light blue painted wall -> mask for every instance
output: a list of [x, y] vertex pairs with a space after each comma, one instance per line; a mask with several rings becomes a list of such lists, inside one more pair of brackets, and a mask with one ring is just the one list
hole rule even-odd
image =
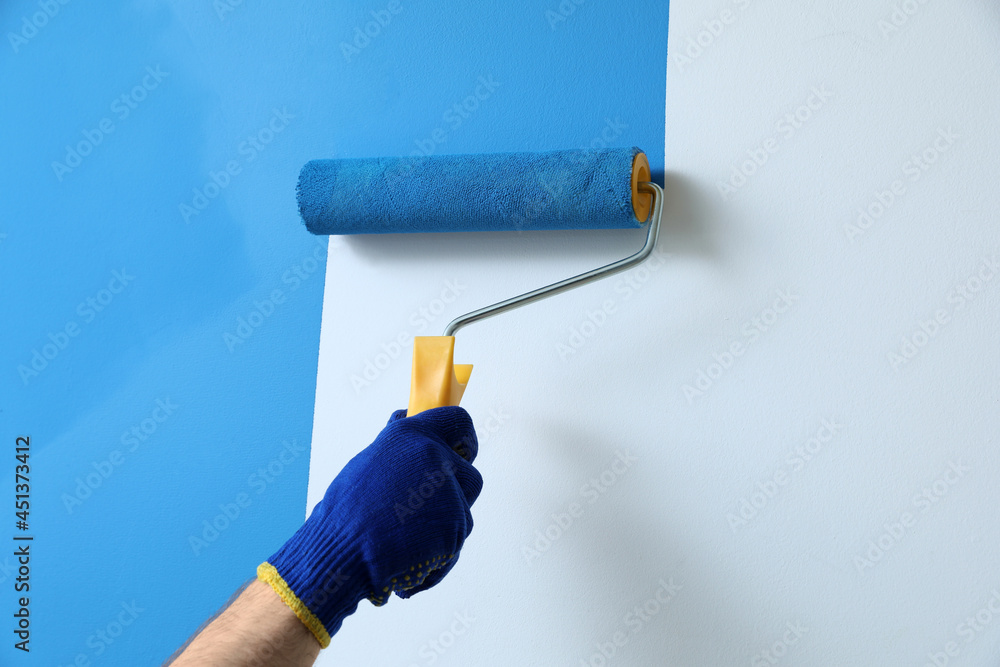
[[[602, 141], [645, 148], [655, 171], [662, 172], [667, 3], [580, 2], [491, 3], [409, 2], [289, 3], [276, 7], [257, 2], [40, 3], [17, 0], [0, 6], [0, 147], [0, 307], [0, 425], [5, 452], [22, 433], [32, 437], [32, 660], [68, 666], [81, 654], [93, 665], [154, 664], [166, 658], [300, 523], [305, 502], [326, 246], [304, 232], [293, 199], [298, 168], [311, 158], [571, 148]], [[242, 493], [250, 504], [196, 555], [190, 540]], [[0, 540], [9, 541], [13, 531], [13, 453], [0, 458], [0, 507], [10, 507]], [[179, 210], [229, 165], [239, 169], [196, 216]], [[0, 557], [0, 612], [15, 608], [9, 561]], [[225, 341], [256, 309], [269, 312], [244, 342]], [[82, 141], [97, 143], [69, 172], [52, 166]], [[115, 633], [124, 605], [142, 610], [110, 645], [98, 631]], [[78, 504], [67, 501], [88, 478], [101, 484]], [[4, 664], [24, 658], [6, 640], [0, 649]], [[141, 441], [125, 435], [131, 428], [157, 429]], [[366, 25], [375, 36], [344, 49]], [[345, 325], [359, 320], [361, 313], [343, 313]], [[156, 401], [175, 406], [167, 417]]]

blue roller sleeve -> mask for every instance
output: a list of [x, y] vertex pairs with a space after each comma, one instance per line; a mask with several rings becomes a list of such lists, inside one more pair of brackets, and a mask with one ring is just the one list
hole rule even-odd
[[375, 158], [309, 161], [301, 170], [298, 186], [298, 207], [308, 230], [315, 234], [340, 234], [527, 230], [555, 230], [601, 228], [632, 228], [641, 226], [633, 213], [631, 199], [632, 160], [640, 148], [625, 148], [568, 150], [539, 153], [526, 152], [420, 157]]

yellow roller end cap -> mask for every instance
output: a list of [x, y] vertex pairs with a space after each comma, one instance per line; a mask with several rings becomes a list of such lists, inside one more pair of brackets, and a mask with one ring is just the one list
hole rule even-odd
[[638, 186], [639, 183], [651, 181], [651, 172], [648, 160], [645, 154], [641, 152], [636, 154], [633, 160], [631, 180], [632, 202], [633, 211], [636, 218], [639, 222], [645, 222], [649, 217], [652, 200], [652, 196], [647, 193], [639, 191]]
[[419, 336], [414, 338], [411, 388], [407, 416], [412, 416], [437, 407], [459, 405], [472, 371], [472, 365], [465, 364], [457, 365], [453, 363], [455, 336]]

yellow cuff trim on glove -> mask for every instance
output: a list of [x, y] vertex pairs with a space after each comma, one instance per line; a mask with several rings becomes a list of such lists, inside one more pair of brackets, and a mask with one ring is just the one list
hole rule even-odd
[[275, 568], [269, 563], [265, 562], [257, 567], [257, 578], [270, 585], [275, 592], [295, 614], [312, 633], [323, 648], [327, 648], [331, 642], [331, 637], [321, 622], [295, 594], [290, 588]]

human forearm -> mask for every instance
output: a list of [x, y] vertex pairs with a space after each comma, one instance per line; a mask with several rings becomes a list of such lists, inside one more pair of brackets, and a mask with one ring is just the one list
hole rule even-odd
[[169, 665], [173, 667], [190, 667], [208, 665], [223, 667], [307, 667], [313, 665], [320, 651], [320, 646], [312, 634], [267, 583], [256, 580], [245, 588], [235, 601], [202, 630]]

